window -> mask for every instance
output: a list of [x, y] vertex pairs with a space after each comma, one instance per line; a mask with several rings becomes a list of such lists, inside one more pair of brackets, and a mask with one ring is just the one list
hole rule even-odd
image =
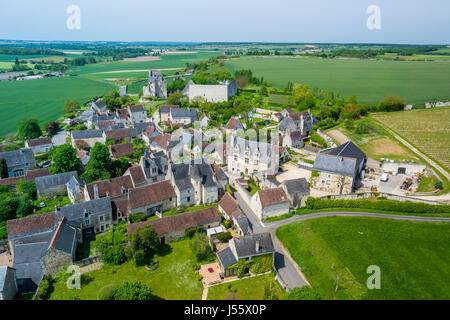
[[85, 223], [87, 227], [88, 226], [90, 225], [90, 220], [89, 219], [85, 219]]
[[156, 168], [152, 168], [152, 173], [156, 173], [157, 171], [157, 169]]
[[152, 182], [157, 182], [157, 177], [153, 177], [152, 180]]
[[187, 202], [190, 202], [191, 201], [191, 197], [187, 197]]
[[102, 215], [100, 216], [99, 217], [99, 221], [102, 222], [104, 221], [104, 216]]

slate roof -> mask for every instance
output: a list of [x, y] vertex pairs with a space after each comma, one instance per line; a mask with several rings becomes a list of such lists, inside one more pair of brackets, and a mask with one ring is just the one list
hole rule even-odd
[[195, 109], [184, 109], [172, 108], [174, 109], [170, 109], [171, 117], [174, 118], [189, 118], [193, 121], [197, 120], [197, 110]]
[[283, 188], [275, 188], [271, 189], [266, 189], [258, 191], [259, 197], [260, 202], [263, 207], [274, 205], [286, 202], [290, 202]]
[[29, 147], [39, 146], [43, 145], [52, 144], [52, 139], [50, 138], [39, 138], [37, 139], [32, 139], [24, 141], [28, 144]]
[[130, 208], [133, 209], [138, 208], [158, 202], [171, 198], [175, 198], [176, 194], [173, 188], [168, 180], [164, 181], [145, 186], [129, 190], [129, 194]]
[[320, 171], [354, 177], [356, 173], [357, 164], [357, 160], [355, 158], [339, 157], [334, 155], [322, 154], [320, 153], [316, 155], [313, 170]]
[[356, 161], [356, 165], [359, 169], [360, 164], [365, 160], [366, 156], [364, 152], [351, 141], [349, 141], [344, 144], [335, 148], [331, 149], [330, 150], [326, 152], [326, 154], [333, 155], [340, 157], [354, 158], [358, 161]]
[[285, 117], [279, 124], [278, 126], [280, 130], [284, 130], [283, 131], [290, 127], [293, 128], [295, 128], [296, 127], [294, 122], [291, 118], [287, 117]]
[[[264, 233], [254, 234], [232, 239], [234, 246], [236, 250], [237, 256], [238, 259], [244, 257], [252, 256], [256, 255], [273, 253], [275, 251], [274, 246], [271, 235], [268, 231]], [[256, 243], [259, 242], [259, 251], [256, 251]]]
[[174, 178], [176, 184], [179, 190], [185, 190], [192, 187], [191, 178], [196, 180], [200, 180], [202, 185], [207, 188], [214, 187], [218, 187], [217, 183], [214, 180], [214, 174], [210, 165], [206, 164], [202, 159], [202, 164], [197, 164], [192, 162], [188, 163], [173, 164], [171, 168]]
[[180, 107], [177, 105], [165, 105], [160, 107], [160, 112], [163, 113], [170, 113], [170, 110], [173, 109], [177, 109]]
[[115, 158], [119, 158], [124, 156], [133, 154], [134, 153], [134, 149], [132, 143], [122, 143], [124, 144], [119, 144], [111, 145], [110, 147], [110, 151], [113, 157]]
[[246, 215], [242, 214], [236, 217], [235, 218], [236, 223], [238, 226], [242, 231], [244, 235], [248, 235], [252, 233], [249, 220], [248, 219]]
[[35, 165], [35, 158], [33, 153], [31, 149], [27, 148], [23, 148], [23, 149], [13, 151], [5, 152], [0, 153], [0, 158], [4, 158], [6, 161], [8, 167], [23, 166], [24, 166], [28, 163], [29, 166]]
[[78, 177], [78, 175], [77, 171], [70, 171], [72, 172], [68, 172], [54, 175], [50, 175], [36, 178], [35, 181], [36, 186], [37, 190], [42, 192], [43, 191], [49, 188], [55, 187], [58, 186], [66, 185], [67, 183], [73, 176]]
[[96, 100], [96, 101], [92, 103], [92, 107], [93, 107], [99, 110], [105, 110], [107, 106], [106, 105], [103, 101], [102, 99], [100, 99]]
[[9, 267], [7, 266], [0, 266], [0, 292], [2, 292], [4, 291], [4, 287], [6, 280], [7, 272]]
[[54, 226], [56, 222], [56, 216], [55, 212], [49, 212], [51, 213], [39, 214], [17, 219], [9, 220], [7, 222], [8, 233], [9, 237], [20, 234], [25, 233], [46, 229], [50, 228]]
[[84, 214], [86, 213], [93, 214], [105, 212], [112, 212], [111, 201], [111, 197], [105, 197], [99, 199], [87, 201], [67, 206], [63, 207], [57, 208], [56, 213], [58, 218], [66, 217], [70, 221], [74, 221], [84, 219]]
[[205, 209], [169, 216], [154, 220], [147, 221], [139, 223], [130, 224], [127, 226], [127, 230], [128, 234], [132, 234], [135, 231], [145, 226], [149, 225], [153, 226], [154, 230], [159, 234], [166, 234], [172, 232], [190, 229], [193, 228], [210, 223], [219, 222], [221, 221], [221, 217], [219, 212], [216, 207], [211, 207]]
[[98, 138], [102, 138], [103, 132], [102, 130], [82, 130], [78, 131], [71, 131], [72, 139], [76, 140], [85, 139]]
[[297, 179], [287, 180], [283, 181], [283, 184], [285, 184], [288, 192], [289, 194], [310, 192], [310, 185], [306, 179], [304, 178], [299, 178], [301, 179]]
[[57, 227], [49, 244], [48, 249], [53, 248], [64, 252], [71, 255], [74, 254], [74, 250], [76, 250], [76, 246], [74, 245], [77, 240], [77, 232], [76, 228], [72, 226], [68, 223], [66, 218], [62, 218], [59, 222]]
[[216, 254], [220, 263], [224, 269], [225, 269], [237, 263], [238, 261], [234, 254], [233, 253], [230, 247], [227, 247], [227, 248], [221, 251]]

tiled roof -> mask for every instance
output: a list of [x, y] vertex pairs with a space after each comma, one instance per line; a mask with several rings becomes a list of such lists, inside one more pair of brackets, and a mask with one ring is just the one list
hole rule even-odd
[[33, 139], [24, 141], [28, 144], [29, 147], [39, 146], [43, 145], [52, 144], [52, 142], [51, 138], [39, 138], [37, 139]]
[[172, 136], [169, 134], [162, 134], [155, 137], [149, 139], [151, 143], [153, 143], [163, 148], [166, 148], [171, 140]]
[[130, 128], [125, 128], [123, 129], [118, 129], [106, 131], [105, 132], [106, 139], [107, 138], [113, 139], [130, 138], [132, 134]]
[[267, 189], [261, 190], [258, 192], [261, 204], [264, 207], [286, 202], [289, 202], [289, 200], [283, 188], [275, 188], [271, 189]]
[[239, 203], [227, 192], [225, 194], [219, 202], [219, 206], [224, 210], [227, 215], [231, 216], [234, 211], [239, 207]]
[[118, 197], [123, 195], [122, 187], [126, 189], [126, 191], [134, 187], [130, 176], [124, 176], [97, 182], [88, 184], [86, 185], [90, 198], [91, 199], [95, 199], [94, 192], [94, 186], [97, 185], [98, 187], [98, 191], [99, 197], [103, 197], [107, 196], [112, 197]]
[[233, 130], [237, 127], [241, 128], [242, 126], [242, 125], [239, 120], [235, 117], [231, 117], [228, 122], [226, 126], [225, 125], [225, 129]]
[[126, 109], [116, 109], [116, 115], [121, 119], [126, 119], [128, 116], [128, 110]]
[[145, 226], [149, 225], [153, 226], [153, 227], [158, 234], [166, 234], [170, 232], [185, 230], [197, 227], [205, 224], [217, 222], [221, 222], [221, 217], [216, 207], [208, 208], [196, 211], [185, 213], [169, 216], [154, 220], [138, 223], [133, 224], [129, 224], [127, 227], [128, 234], [131, 234], [135, 231]]
[[9, 236], [15, 235], [23, 233], [45, 229], [50, 228], [54, 226], [56, 222], [56, 216], [55, 212], [49, 212], [51, 213], [40, 214], [12, 220], [7, 221], [8, 232]]
[[116, 220], [118, 211], [119, 211], [124, 215], [122, 216], [127, 217], [129, 209], [129, 200], [127, 199], [115, 199], [111, 201], [113, 217], [115, 217]]
[[129, 106], [129, 109], [132, 111], [130, 112], [146, 111], [146, 109], [144, 105], [131, 105], [133, 106]]
[[49, 169], [47, 168], [41, 168], [43, 169], [30, 170], [26, 171], [25, 174], [25, 179], [28, 181], [33, 181], [37, 178], [50, 175]]
[[176, 194], [169, 180], [164, 181], [146, 186], [136, 188], [129, 191], [130, 208], [134, 209], [165, 200], [171, 198], [175, 198]]
[[123, 156], [130, 155], [134, 153], [134, 149], [132, 143], [126, 143], [122, 144], [119, 144], [111, 145], [110, 148], [111, 153], [114, 158], [119, 158]]
[[127, 169], [130, 171], [130, 175], [134, 184], [136, 185], [137, 184], [144, 183], [146, 180], [143, 170], [141, 166], [134, 166]]

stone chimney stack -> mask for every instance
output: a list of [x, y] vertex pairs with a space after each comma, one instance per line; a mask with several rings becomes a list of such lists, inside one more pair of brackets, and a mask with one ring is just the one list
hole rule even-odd
[[260, 242], [258, 241], [256, 241], [256, 252], [259, 253], [260, 251]]
[[98, 186], [96, 183], [93, 187], [94, 193], [94, 200], [99, 199]]

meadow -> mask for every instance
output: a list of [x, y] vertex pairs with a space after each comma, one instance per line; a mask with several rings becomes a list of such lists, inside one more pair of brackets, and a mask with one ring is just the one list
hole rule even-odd
[[394, 131], [420, 150], [425, 153], [441, 165], [445, 170], [449, 171], [450, 167], [450, 107], [437, 107], [439, 108], [414, 110], [406, 112], [400, 112], [382, 113], [373, 115], [374, 118]]
[[23, 81], [5, 82], [0, 82], [0, 136], [4, 136], [17, 130], [20, 120], [27, 117], [36, 117], [41, 125], [55, 120], [63, 115], [63, 107], [66, 100], [70, 98], [75, 99], [81, 104], [85, 103], [94, 97], [102, 95], [109, 91], [117, 89], [114, 85], [98, 80], [81, 77], [62, 77]]
[[235, 70], [244, 69], [251, 69], [256, 77], [262, 76], [274, 86], [278, 88], [284, 88], [289, 81], [340, 93], [341, 97], [348, 97], [353, 94], [357, 96], [358, 102], [371, 104], [380, 102], [386, 94], [394, 94], [399, 96], [410, 103], [421, 103], [438, 100], [447, 101], [450, 97], [448, 86], [450, 82], [450, 62], [397, 61], [348, 59], [329, 59], [298, 57], [246, 57], [235, 59], [225, 60], [225, 68], [233, 74]]
[[[324, 299], [378, 299], [382, 300], [411, 299], [450, 299], [450, 252], [447, 248], [450, 244], [450, 223], [415, 222], [361, 217], [328, 217], [292, 223], [278, 229], [276, 235], [283, 242], [312, 285]], [[379, 266], [381, 271], [381, 290], [368, 290], [366, 284], [368, 278], [367, 267], [374, 265]], [[335, 290], [337, 276], [339, 275], [338, 290]]]

